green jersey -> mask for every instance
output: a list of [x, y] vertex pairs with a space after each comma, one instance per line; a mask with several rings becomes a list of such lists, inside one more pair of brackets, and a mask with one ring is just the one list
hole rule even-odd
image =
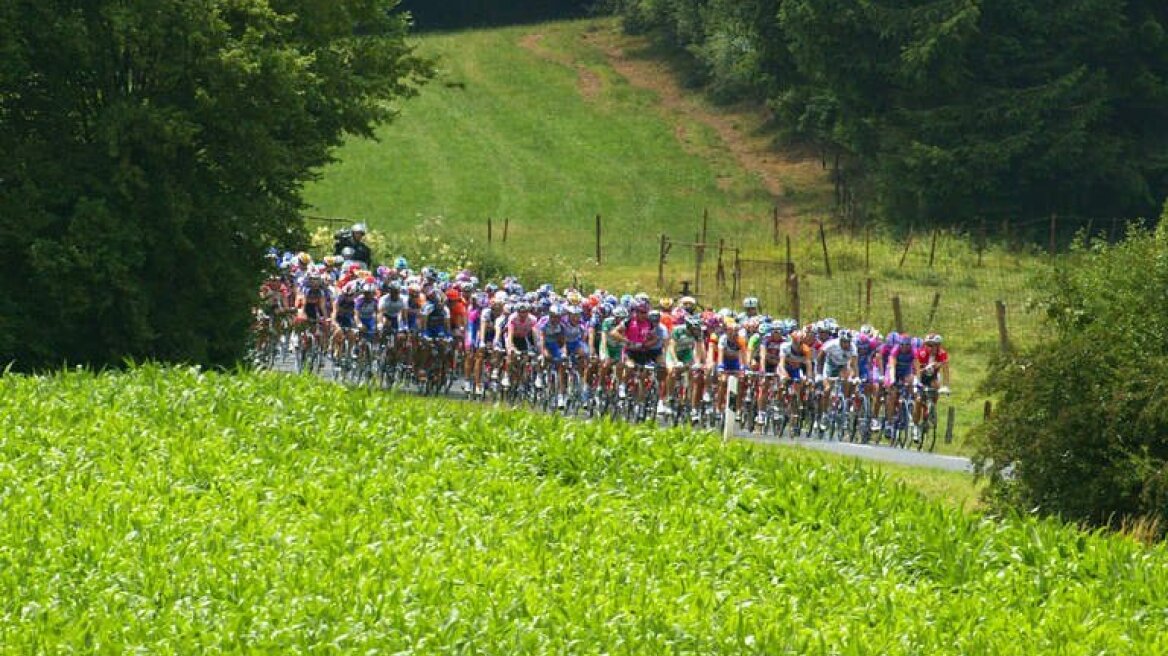
[[[618, 361], [621, 357], [623, 349], [623, 345], [615, 343], [610, 337], [605, 337], [606, 348], [606, 352], [609, 358]], [[601, 330], [606, 336], [617, 326], [617, 319], [614, 317], [606, 317], [601, 324]]]
[[674, 352], [679, 363], [690, 364], [694, 361], [694, 350], [697, 342], [696, 338], [691, 335], [687, 327], [683, 324], [674, 328], [672, 334], [672, 338], [674, 342]]

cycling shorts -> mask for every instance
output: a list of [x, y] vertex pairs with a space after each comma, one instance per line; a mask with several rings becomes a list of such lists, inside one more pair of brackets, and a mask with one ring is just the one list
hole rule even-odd
[[785, 370], [790, 379], [796, 381], [804, 380], [804, 369], [801, 365], [797, 366], [786, 365]]
[[655, 364], [663, 352], [659, 349], [653, 349], [644, 351], [629, 351], [627, 354], [628, 358], [638, 365], [644, 365]]
[[533, 349], [533, 343], [529, 337], [515, 336], [511, 341], [511, 346], [517, 351], [521, 351], [525, 352]]
[[740, 360], [736, 358], [724, 360], [722, 365], [719, 366], [719, 371], [734, 372], [741, 371], [743, 368]]
[[342, 314], [337, 317], [336, 325], [340, 328], [347, 329], [355, 327], [353, 318], [351, 314]]
[[361, 317], [360, 321], [365, 333], [371, 336], [376, 332], [376, 317]]
[[423, 334], [426, 337], [434, 339], [450, 337], [450, 334], [446, 330], [444, 325], [440, 325], [436, 327], [427, 327]]

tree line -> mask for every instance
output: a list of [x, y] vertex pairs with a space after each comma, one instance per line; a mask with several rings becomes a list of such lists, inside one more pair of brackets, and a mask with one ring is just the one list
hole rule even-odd
[[1053, 215], [1087, 217], [1156, 217], [1168, 189], [1168, 3], [1155, 0], [872, 0], [609, 0], [628, 31], [648, 33], [687, 54], [698, 77], [718, 99], [763, 99], [773, 112], [780, 138], [814, 146], [834, 172], [838, 201], [848, 216], [881, 218], [899, 224], [1023, 221]]
[[418, 30], [439, 30], [495, 26], [574, 18], [585, 16], [595, 4], [595, 0], [527, 0], [523, 2], [501, 2], [497, 0], [402, 0], [401, 9], [410, 13]]

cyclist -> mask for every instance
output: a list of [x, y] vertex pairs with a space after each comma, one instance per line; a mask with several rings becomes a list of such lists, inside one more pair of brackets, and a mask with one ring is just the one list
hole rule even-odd
[[380, 327], [383, 332], [391, 336], [397, 332], [401, 325], [401, 315], [405, 305], [401, 295], [400, 285], [395, 281], [383, 282], [382, 287], [383, 293], [378, 302], [378, 309], [380, 316]]
[[[927, 390], [934, 390], [942, 395], [948, 393], [950, 380], [948, 361], [949, 357], [947, 352], [942, 347], [942, 336], [936, 333], [930, 333], [924, 338], [922, 347], [916, 351], [916, 355], [920, 385]], [[917, 403], [914, 407], [914, 423], [920, 423], [924, 403]]]
[[332, 313], [333, 333], [332, 343], [333, 347], [333, 357], [338, 358], [344, 353], [343, 349], [351, 347], [355, 342], [352, 334], [356, 325], [356, 316], [355, 307], [358, 288], [356, 282], [351, 282], [340, 288]]
[[[629, 315], [628, 311], [624, 305], [614, 303], [609, 315], [601, 319], [598, 330], [594, 331], [594, 347], [600, 358], [600, 370], [598, 380], [602, 383], [608, 380], [613, 366], [621, 362], [624, 346], [626, 342], [622, 334], [618, 335], [614, 330], [628, 319]], [[618, 387], [618, 395], [623, 398], [626, 390], [622, 377]], [[603, 307], [610, 307], [606, 303]]]
[[446, 296], [435, 286], [427, 298], [427, 302], [422, 308], [418, 316], [418, 330], [425, 336], [431, 338], [445, 338], [451, 336], [451, 315], [446, 303]]
[[879, 410], [876, 406], [876, 400], [879, 389], [880, 371], [880, 355], [882, 344], [879, 334], [871, 325], [866, 324], [861, 326], [859, 333], [855, 339], [855, 345], [857, 352], [857, 363], [858, 375], [864, 388], [864, 393], [868, 398], [872, 413], [870, 429], [875, 431], [880, 429]]
[[[686, 369], [701, 370], [705, 359], [705, 353], [701, 319], [697, 316], [687, 315], [674, 327], [667, 345], [666, 360], [668, 368], [665, 386], [665, 396], [671, 399], [678, 375], [685, 375]], [[700, 397], [699, 386], [691, 383], [688, 388], [688, 402], [691, 407], [694, 421], [701, 419], [697, 401]]]
[[743, 301], [743, 307], [746, 317], [751, 318], [759, 316], [760, 312], [760, 303], [758, 297], [748, 296]]
[[826, 413], [834, 382], [842, 377], [843, 390], [846, 397], [851, 392], [851, 386], [850, 379], [854, 377], [857, 370], [858, 351], [854, 345], [851, 330], [841, 329], [834, 338], [824, 343], [817, 356], [817, 380], [822, 381], [824, 392], [820, 402], [820, 414]]
[[[633, 303], [633, 311], [629, 319], [614, 327], [609, 336], [625, 345], [624, 352], [626, 365], [622, 390], [626, 389], [635, 366], [656, 366], [659, 383], [664, 372], [664, 340], [660, 332], [659, 323], [651, 320], [648, 298], [637, 298]], [[659, 400], [657, 411], [663, 414], [669, 412], [662, 400]]]
[[[728, 378], [746, 369], [747, 347], [747, 340], [746, 331], [739, 327], [735, 319], [727, 316], [722, 322], [723, 332], [718, 338], [717, 347], [717, 370], [719, 374], [717, 404], [718, 409], [724, 408], [726, 400], [726, 387]], [[739, 395], [740, 401], [743, 395]]]
[[379, 301], [376, 296], [377, 288], [376, 284], [370, 280], [361, 284], [360, 290], [361, 294], [356, 298], [354, 306], [356, 317], [363, 330], [364, 337], [369, 340], [373, 340], [376, 335], [379, 307]]
[[[545, 361], [551, 362], [556, 368], [558, 373], [562, 373], [562, 365], [564, 338], [564, 332], [563, 309], [557, 304], [552, 303], [548, 308], [546, 315], [539, 319], [535, 326], [536, 341], [540, 352]], [[557, 408], [563, 408], [565, 400], [563, 396], [563, 376], [557, 376]], [[542, 386], [542, 378], [537, 375], [536, 382], [537, 387]]]
[[534, 332], [536, 321], [535, 317], [531, 314], [531, 304], [525, 301], [517, 303], [516, 311], [506, 319], [506, 345], [507, 353], [505, 363], [505, 370], [502, 383], [505, 388], [511, 383], [509, 374], [512, 370], [513, 355], [522, 352], [530, 352], [534, 346]]
[[901, 387], [911, 392], [918, 373], [919, 364], [912, 346], [912, 337], [906, 333], [894, 334], [890, 335], [881, 354], [886, 368], [885, 384], [887, 392], [886, 399], [884, 430], [891, 437], [894, 432], [894, 421]]

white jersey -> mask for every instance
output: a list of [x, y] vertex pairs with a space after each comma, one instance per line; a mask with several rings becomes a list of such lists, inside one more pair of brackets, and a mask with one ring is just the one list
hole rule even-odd
[[858, 357], [858, 352], [854, 343], [850, 343], [846, 349], [842, 345], [839, 339], [833, 339], [823, 344], [820, 350], [824, 357], [822, 374], [829, 376], [833, 376], [838, 375], [840, 369], [846, 366], [851, 359]]

